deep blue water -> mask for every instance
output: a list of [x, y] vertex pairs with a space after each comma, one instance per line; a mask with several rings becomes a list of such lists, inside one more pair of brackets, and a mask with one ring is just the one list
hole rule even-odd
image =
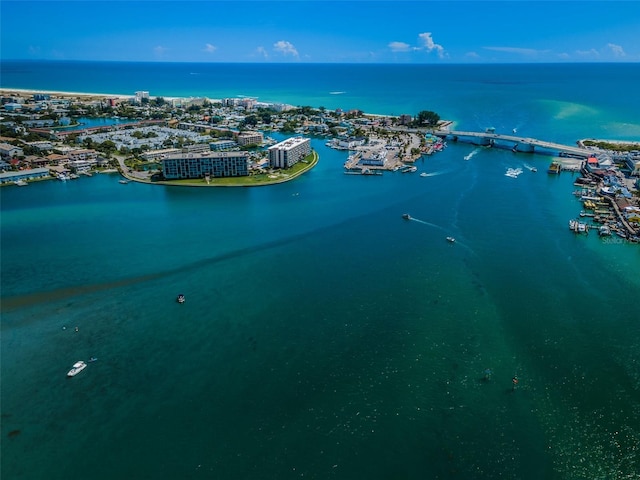
[[[270, 187], [234, 189], [170, 188], [132, 183], [122, 186], [114, 174], [0, 189], [2, 268], [2, 474], [8, 478], [372, 478], [520, 478], [524, 479], [637, 478], [640, 441], [640, 328], [638, 322], [640, 251], [637, 246], [570, 233], [566, 223], [582, 209], [573, 196], [573, 174], [546, 175], [549, 157], [456, 144], [416, 164], [428, 177], [387, 172], [381, 177], [347, 176], [341, 170], [347, 153], [326, 149], [321, 139], [312, 140], [321, 158], [317, 167], [295, 181]], [[63, 64], [50, 84], [37, 75], [41, 64], [28, 64], [10, 74], [3, 61], [2, 87], [121, 93], [147, 88], [154, 95], [253, 95], [294, 104], [363, 109], [375, 113], [414, 112], [429, 108], [467, 128], [496, 128], [569, 143], [581, 137], [638, 138], [637, 107], [630, 80], [638, 77], [638, 66], [451, 66], [427, 76], [435, 67], [397, 66], [250, 66], [118, 64], [110, 83], [99, 74], [102, 64]], [[64, 377], [73, 362], [95, 356], [99, 359], [71, 381]], [[507, 168], [522, 167], [525, 162], [539, 168], [514, 179], [504, 176]], [[288, 83], [289, 67], [309, 75], [306, 82]], [[209, 74], [209, 81], [193, 79], [184, 72]], [[177, 292], [187, 296], [184, 306], [174, 302]], [[521, 382], [513, 392], [511, 379], [516, 374]]]

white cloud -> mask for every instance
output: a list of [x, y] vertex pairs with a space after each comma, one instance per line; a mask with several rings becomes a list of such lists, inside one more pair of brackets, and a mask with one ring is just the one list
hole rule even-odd
[[593, 48], [589, 50], [580, 50], [576, 51], [577, 54], [584, 57], [599, 57], [599, 52], [595, 49]]
[[164, 55], [167, 50], [165, 47], [159, 45], [159, 46], [154, 47], [153, 51], [156, 56], [161, 57]]
[[[423, 48], [430, 52], [434, 50], [437, 52], [439, 58], [445, 58], [446, 54], [442, 45], [435, 43], [432, 37], [432, 32], [426, 32], [418, 35], [423, 44]], [[418, 49], [422, 49], [419, 46]]]
[[609, 43], [608, 42], [607, 46], [611, 51], [615, 57], [622, 57], [626, 56], [626, 54], [621, 46], [615, 44]]
[[260, 46], [258, 48], [257, 46], [256, 53], [257, 55], [262, 57], [266, 60], [269, 56], [267, 51], [264, 47]]
[[571, 56], [567, 53], [565, 52], [557, 54], [559, 55], [556, 56], [561, 59], [569, 59], [570, 57]]
[[507, 53], [511, 53], [528, 56], [532, 56], [536, 55], [540, 53], [545, 53], [549, 50], [544, 50], [542, 51], [534, 49], [527, 48], [511, 47], [483, 47], [484, 49], [494, 51]]
[[476, 59], [480, 58], [480, 56], [477, 52], [473, 51], [469, 51], [471, 52], [468, 52], [464, 55], [468, 58], [471, 58]]
[[394, 42], [396, 41], [388, 43], [388, 47], [394, 52], [405, 52], [410, 50], [411, 49], [410, 45], [407, 44], [403, 42]]
[[295, 57], [299, 56], [298, 52], [294, 46], [294, 45], [287, 41], [283, 40], [276, 42], [273, 46], [275, 50], [285, 55], [291, 55]]
[[39, 55], [41, 52], [41, 48], [38, 46], [29, 46], [28, 51], [30, 55]]
[[208, 53], [212, 53], [216, 51], [217, 49], [217, 47], [209, 43], [207, 43], [203, 51]]

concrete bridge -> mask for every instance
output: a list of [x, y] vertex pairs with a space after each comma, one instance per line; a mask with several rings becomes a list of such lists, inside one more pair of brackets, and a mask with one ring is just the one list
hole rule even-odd
[[464, 141], [471, 143], [487, 146], [493, 146], [512, 149], [512, 151], [533, 153], [536, 147], [582, 158], [588, 158], [594, 154], [594, 150], [589, 150], [575, 146], [571, 146], [529, 138], [485, 132], [476, 132], [447, 130], [433, 131], [434, 135], [456, 141]]

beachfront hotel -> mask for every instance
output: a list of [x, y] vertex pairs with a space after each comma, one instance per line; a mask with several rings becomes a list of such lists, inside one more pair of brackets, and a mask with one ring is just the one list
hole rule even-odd
[[275, 168], [289, 168], [311, 153], [310, 138], [297, 137], [293, 137], [269, 147], [269, 159], [270, 167]]
[[188, 153], [184, 153], [169, 155], [162, 159], [163, 171], [164, 178], [169, 180], [202, 178], [207, 176], [214, 177], [230, 177], [247, 176], [249, 159], [247, 152], [236, 151], [226, 152]]

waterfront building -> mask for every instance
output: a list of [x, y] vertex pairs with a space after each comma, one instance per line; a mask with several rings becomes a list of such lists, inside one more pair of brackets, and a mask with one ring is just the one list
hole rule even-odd
[[364, 145], [366, 142], [366, 137], [349, 137], [351, 138], [341, 139], [338, 142], [338, 147], [346, 149], [355, 149], [356, 147]]
[[181, 153], [174, 155], [168, 155], [162, 160], [164, 177], [169, 180], [176, 179], [181, 179], [202, 178], [206, 176], [217, 177], [231, 177], [244, 176], [248, 175], [248, 152], [238, 152]]
[[165, 149], [153, 150], [145, 152], [140, 155], [143, 160], [148, 161], [152, 161], [160, 159], [165, 157], [169, 155], [181, 153], [181, 149], [175, 148], [169, 148]]
[[148, 91], [136, 91], [135, 94], [135, 102], [138, 103], [142, 103], [143, 99], [145, 99], [149, 100], [150, 96]]
[[92, 149], [79, 149], [77, 150], [73, 150], [68, 152], [68, 157], [71, 162], [80, 161], [93, 161], [94, 163], [97, 159], [97, 151]]
[[386, 150], [382, 149], [375, 151], [368, 151], [364, 153], [358, 162], [359, 165], [366, 166], [374, 166], [383, 167], [386, 162]]
[[310, 139], [302, 137], [293, 137], [272, 146], [268, 148], [270, 165], [273, 168], [289, 168], [305, 157], [310, 154], [311, 149], [310, 144]]
[[235, 141], [231, 140], [218, 140], [220, 141], [211, 142], [209, 145], [210, 150], [213, 151], [222, 151], [229, 150], [234, 148], [238, 145]]
[[49, 169], [45, 168], [38, 168], [34, 169], [29, 169], [25, 170], [8, 172], [4, 172], [0, 173], [0, 183], [2, 184], [13, 183], [22, 180], [28, 180], [32, 179], [45, 178], [50, 176]]
[[250, 131], [245, 131], [247, 132], [242, 132], [237, 135], [237, 142], [239, 146], [254, 145], [261, 145], [264, 139], [262, 133]]
[[68, 161], [67, 167], [78, 173], [84, 172], [88, 172], [97, 166], [97, 157], [92, 159], [78, 160]]

